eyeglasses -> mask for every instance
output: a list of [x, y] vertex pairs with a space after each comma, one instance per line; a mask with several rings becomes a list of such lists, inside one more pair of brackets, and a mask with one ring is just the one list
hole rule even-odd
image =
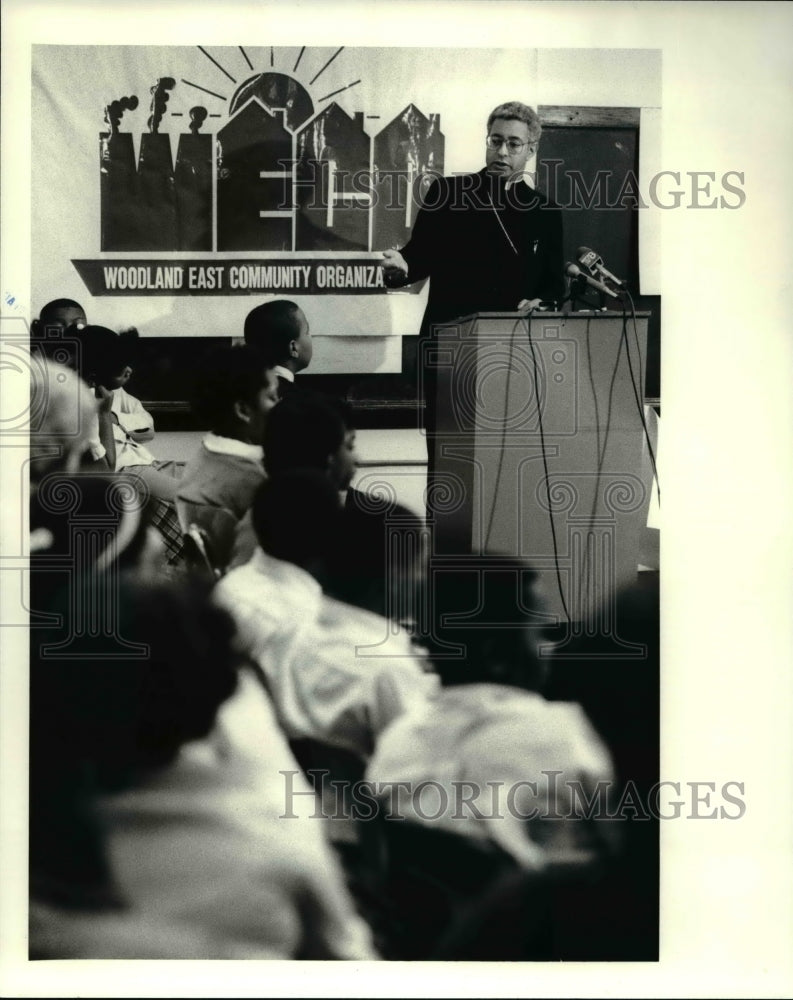
[[494, 150], [500, 150], [503, 145], [506, 145], [509, 152], [513, 154], [520, 152], [525, 147], [532, 144], [529, 141], [523, 142], [513, 138], [505, 139], [501, 137], [492, 135], [486, 136], [486, 144], [489, 149]]

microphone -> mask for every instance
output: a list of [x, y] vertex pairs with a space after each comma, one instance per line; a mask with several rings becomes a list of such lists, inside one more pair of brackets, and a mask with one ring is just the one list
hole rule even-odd
[[579, 247], [577, 251], [578, 263], [589, 270], [592, 274], [597, 273], [604, 279], [610, 281], [620, 288], [624, 286], [624, 282], [619, 279], [615, 276], [604, 266], [602, 258], [594, 251], [586, 247]]
[[589, 285], [597, 290], [614, 298], [618, 298], [618, 294], [607, 286], [584, 272], [574, 263], [568, 262], [565, 267], [565, 274], [572, 278], [581, 278]]

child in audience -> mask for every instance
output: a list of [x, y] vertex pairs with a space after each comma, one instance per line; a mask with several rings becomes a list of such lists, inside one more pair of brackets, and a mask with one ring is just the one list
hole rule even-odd
[[316, 470], [295, 470], [274, 476], [262, 485], [253, 503], [252, 518], [259, 546], [249, 562], [230, 571], [216, 586], [215, 597], [235, 618], [245, 647], [264, 672], [280, 723], [289, 739], [310, 739], [345, 749], [365, 758], [371, 754], [378, 733], [409, 706], [425, 700], [437, 690], [437, 678], [426, 671], [426, 664], [413, 648], [407, 633], [377, 613], [347, 604], [323, 593], [332, 552], [341, 526], [342, 513], [335, 484]]
[[142, 443], [154, 437], [154, 420], [138, 400], [124, 388], [133, 374], [129, 362], [132, 348], [130, 338], [103, 327], [88, 325], [78, 332], [81, 347], [80, 370], [88, 384], [113, 395], [110, 406], [112, 416], [115, 447], [115, 471], [124, 471], [137, 476], [144, 482], [150, 495], [169, 502], [174, 502], [181, 465], [176, 461], [159, 461]]
[[352, 426], [349, 408], [338, 400], [311, 392], [303, 392], [287, 398], [268, 424], [264, 445], [266, 470], [271, 477], [296, 469], [312, 469], [324, 474], [345, 500], [358, 465], [355, 430]]
[[[179, 462], [159, 461], [137, 440], [138, 434], [146, 440], [153, 434], [153, 422], [138, 401], [125, 391], [117, 397], [116, 392], [123, 389], [131, 373], [128, 363], [131, 349], [130, 339], [104, 327], [88, 325], [80, 328], [73, 326], [75, 349], [73, 362], [98, 399], [99, 432], [107, 464], [111, 471], [124, 472], [133, 477], [138, 490], [147, 501], [147, 520], [161, 533], [166, 545], [170, 564], [178, 561], [182, 548], [182, 535], [174, 506], [177, 479], [181, 471]], [[126, 429], [127, 420], [134, 426], [131, 431]]]
[[210, 428], [197, 452], [188, 462], [178, 486], [177, 508], [184, 531], [193, 523], [205, 532], [212, 551], [212, 562], [223, 570], [229, 563], [236, 525], [250, 507], [256, 490], [265, 478], [262, 446], [270, 412], [279, 400], [276, 375], [251, 348], [243, 345], [221, 348], [208, 360], [206, 370], [197, 389], [193, 405], [197, 419]]
[[[79, 331], [87, 325], [87, 319], [83, 307], [75, 301], [67, 298], [60, 298], [51, 301], [41, 308], [39, 318], [34, 320], [31, 325], [31, 336], [33, 341], [39, 343], [46, 351], [48, 347], [57, 347], [59, 335], [68, 330]], [[53, 359], [65, 364], [64, 358]]]
[[313, 351], [308, 322], [302, 310], [293, 301], [277, 300], [265, 303], [253, 309], [246, 317], [244, 328], [245, 343], [259, 353], [268, 367], [273, 367], [277, 376], [281, 398], [285, 398], [295, 388], [295, 374], [307, 368], [311, 361]]
[[416, 629], [423, 615], [423, 601], [428, 550], [428, 534], [422, 520], [407, 508], [395, 502], [388, 503], [368, 494], [356, 493], [366, 501], [371, 500], [376, 513], [347, 504], [342, 512], [342, 523], [333, 543], [326, 586], [326, 590], [332, 597]]
[[[352, 492], [349, 488], [358, 464], [354, 429], [346, 424], [343, 414], [348, 415], [342, 404], [329, 397], [308, 391], [302, 391], [290, 395], [278, 405], [268, 420], [264, 438], [264, 466], [268, 476], [275, 477], [294, 470], [309, 469], [323, 475], [338, 493], [340, 503], [345, 503]], [[249, 513], [240, 522], [235, 532], [231, 566], [236, 567], [247, 561], [255, 550], [257, 543], [251, 518]]]

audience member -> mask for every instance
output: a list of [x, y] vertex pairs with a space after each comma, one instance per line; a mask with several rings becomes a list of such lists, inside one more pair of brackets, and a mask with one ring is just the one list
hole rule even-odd
[[323, 474], [339, 493], [345, 498], [357, 468], [356, 437], [348, 408], [339, 401], [319, 394], [305, 392], [293, 395], [284, 401], [268, 423], [264, 438], [265, 467], [269, 476], [273, 477], [298, 469], [311, 469]]
[[158, 460], [142, 443], [154, 438], [154, 421], [139, 401], [124, 388], [133, 373], [129, 364], [132, 350], [131, 338], [102, 327], [88, 325], [79, 331], [78, 336], [82, 348], [80, 364], [81, 373], [89, 385], [104, 393], [111, 393], [110, 407], [115, 447], [115, 471], [125, 471], [138, 477], [145, 485], [148, 494], [166, 501], [174, 502], [182, 467], [179, 462]]
[[[31, 366], [30, 405], [30, 442], [31, 446], [30, 479], [32, 489], [50, 471], [73, 473], [85, 464], [86, 459], [92, 460], [102, 467], [106, 467], [105, 451], [99, 440], [99, 427], [96, 398], [73, 370], [50, 360], [43, 358]], [[106, 415], [109, 430], [109, 406]]]
[[81, 305], [72, 299], [60, 298], [51, 301], [41, 308], [38, 319], [34, 319], [31, 324], [31, 341], [49, 360], [76, 368], [76, 345], [71, 335], [76, 333], [87, 325], [86, 313]]
[[341, 524], [332, 545], [326, 588], [329, 595], [388, 619], [415, 627], [420, 616], [420, 606], [425, 594], [425, 583], [427, 551], [427, 533], [422, 519], [400, 504], [357, 491], [355, 507], [348, 501], [342, 512]]
[[[100, 386], [90, 386], [91, 392], [81, 379], [73, 374], [80, 351], [76, 341], [71, 341], [73, 350], [64, 355], [64, 365], [47, 357], [46, 353], [33, 363], [31, 371], [31, 433], [38, 434], [38, 422], [52, 425], [57, 438], [66, 435], [74, 440], [79, 428], [79, 441], [86, 443], [80, 454], [80, 466], [93, 471], [108, 469], [112, 472], [115, 466], [115, 446], [112, 412], [112, 394]], [[86, 400], [92, 397], [94, 403], [90, 406]], [[67, 446], [61, 440], [59, 446]]]
[[205, 533], [215, 566], [225, 569], [229, 562], [237, 523], [250, 507], [256, 490], [265, 479], [262, 444], [269, 416], [278, 401], [277, 380], [271, 367], [267, 367], [253, 350], [247, 346], [224, 347], [211, 357], [194, 399], [194, 412], [201, 422], [210, 428], [196, 454], [188, 461], [178, 485], [177, 509], [184, 532], [193, 523]]
[[135, 656], [34, 663], [32, 694], [31, 761], [31, 953], [38, 958], [346, 958], [375, 958], [368, 930], [356, 914], [319, 824], [305, 813], [285, 820], [284, 776], [275, 769], [285, 770], [306, 802], [313, 798], [275, 725], [264, 690], [245, 669], [239, 674], [231, 620], [193, 590], [121, 582], [119, 632], [142, 652]]
[[[584, 794], [589, 797], [599, 783], [613, 776], [608, 753], [577, 703], [549, 703], [541, 694], [548, 663], [539, 653], [544, 619], [536, 589], [536, 575], [519, 561], [503, 559], [495, 563], [473, 559], [469, 565], [435, 576], [432, 617], [437, 626], [434, 660], [444, 686], [436, 701], [417, 704], [417, 710], [396, 720], [381, 736], [366, 775], [373, 781], [409, 781], [413, 790], [426, 780], [443, 787], [441, 809], [419, 805], [414, 795], [408, 793], [401, 805], [414, 822], [425, 823], [431, 814], [433, 827], [494, 842], [524, 866], [537, 869], [549, 861], [585, 860], [606, 845], [592, 839], [592, 825], [581, 821], [580, 804], [569, 785], [578, 781]], [[469, 805], [459, 806], [459, 781], [470, 782]], [[498, 805], [494, 807], [494, 782], [498, 789]]]
[[259, 305], [248, 313], [244, 327], [245, 343], [259, 353], [267, 367], [272, 367], [277, 375], [280, 395], [284, 399], [295, 387], [295, 374], [304, 370], [311, 362], [313, 350], [308, 322], [302, 310], [293, 302], [286, 300], [275, 300]]
[[[264, 438], [264, 465], [268, 476], [275, 477], [296, 470], [312, 470], [326, 477], [339, 494], [339, 501], [352, 506], [350, 484], [357, 468], [357, 454], [355, 448], [355, 430], [345, 422], [345, 415], [349, 420], [348, 410], [342, 403], [329, 397], [311, 392], [299, 392], [291, 395], [281, 402], [268, 420]], [[258, 546], [250, 512], [240, 522], [236, 530], [230, 566], [234, 567], [245, 564]]]
[[230, 571], [216, 586], [216, 599], [233, 614], [246, 649], [264, 672], [280, 723], [290, 741], [307, 738], [346, 749], [365, 759], [371, 754], [378, 733], [409, 706], [423, 701], [436, 690], [437, 678], [425, 672], [425, 665], [413, 650], [408, 634], [392, 628], [383, 617], [325, 596], [322, 589], [332, 544], [341, 519], [336, 484], [317, 471], [295, 471], [274, 476], [258, 491], [251, 514], [259, 546], [249, 562]]

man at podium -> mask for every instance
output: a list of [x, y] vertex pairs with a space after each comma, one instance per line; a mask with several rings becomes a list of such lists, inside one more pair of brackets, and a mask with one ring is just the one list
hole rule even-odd
[[[517, 101], [498, 105], [488, 117], [485, 141], [485, 167], [477, 173], [438, 178], [430, 185], [416, 218], [410, 240], [401, 250], [386, 250], [383, 255], [384, 280], [388, 287], [399, 287], [430, 277], [429, 295], [420, 333], [422, 341], [433, 335], [433, 325], [475, 313], [489, 311], [527, 311], [543, 302], [560, 302], [564, 293], [562, 230], [562, 211], [544, 195], [527, 184], [523, 176], [528, 161], [536, 152], [542, 130], [535, 110]], [[424, 424], [428, 437], [428, 449], [432, 463], [430, 436], [435, 429], [433, 371], [426, 365], [421, 377], [426, 403]]]
[[542, 128], [535, 110], [516, 101], [497, 106], [488, 117], [485, 144], [485, 167], [477, 173], [438, 178], [429, 187], [415, 221], [411, 238], [401, 250], [386, 250], [383, 255], [384, 280], [389, 287], [397, 287], [430, 277], [429, 297], [421, 332], [428, 336], [433, 323], [444, 322], [478, 311], [516, 311], [544, 301], [560, 301], [564, 290], [561, 210], [524, 181], [523, 173], [529, 160], [536, 152]]

